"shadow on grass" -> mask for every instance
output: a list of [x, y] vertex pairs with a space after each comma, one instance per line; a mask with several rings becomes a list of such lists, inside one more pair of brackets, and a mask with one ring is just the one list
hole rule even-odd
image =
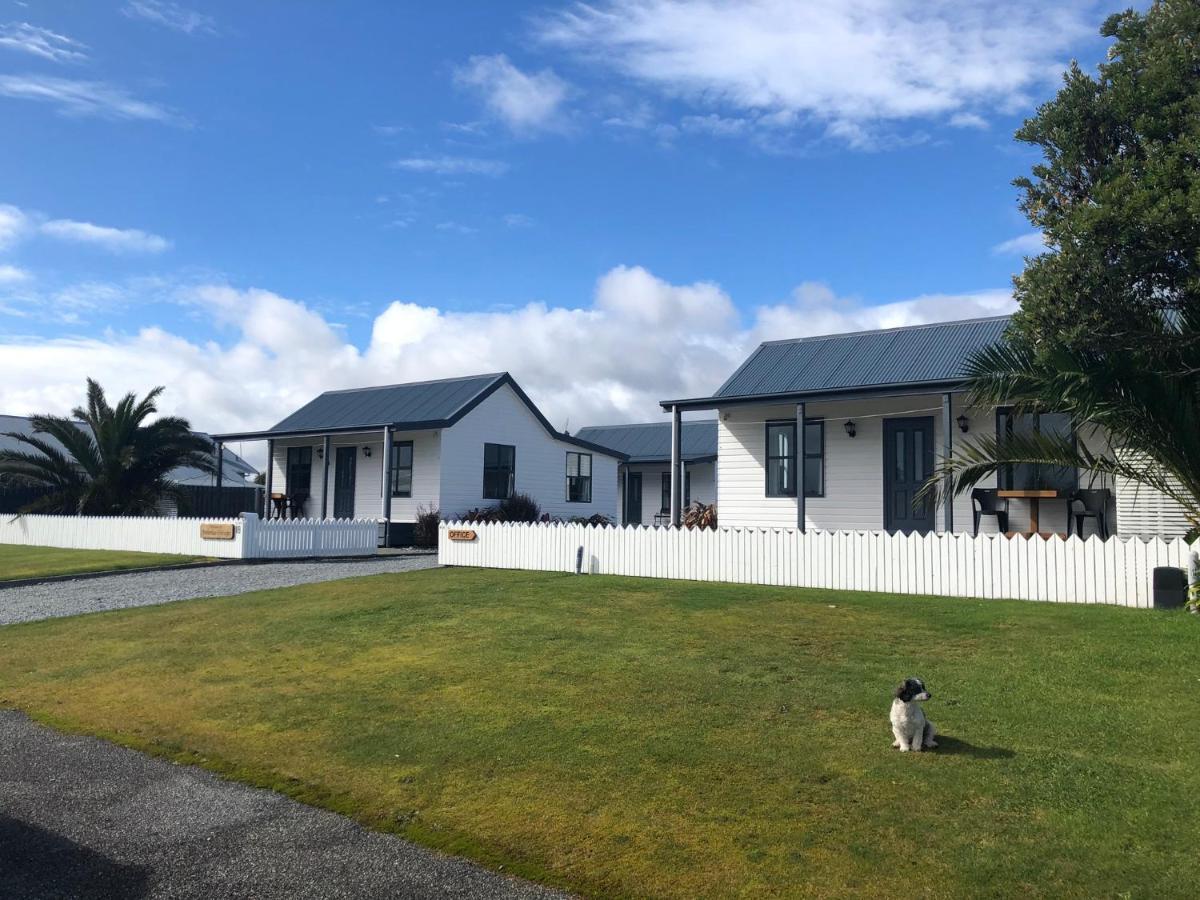
[[938, 734], [936, 739], [938, 746], [934, 752], [940, 755], [963, 755], [978, 759], [1008, 759], [1015, 756], [1015, 752], [1006, 748], [977, 746], [955, 737]]

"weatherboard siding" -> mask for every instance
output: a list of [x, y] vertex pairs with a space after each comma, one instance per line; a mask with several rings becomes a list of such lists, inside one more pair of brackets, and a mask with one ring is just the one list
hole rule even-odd
[[[483, 499], [483, 455], [485, 442], [516, 446], [515, 490], [532, 495], [545, 513], [562, 518], [600, 514], [615, 519], [619, 513], [616, 458], [554, 439], [513, 390], [506, 384], [490, 395], [441, 436], [441, 509], [444, 517], [455, 517], [474, 508], [494, 506], [497, 501]], [[566, 498], [566, 455], [568, 451], [593, 453], [592, 503], [567, 503]]]
[[[640, 522], [625, 522], [624, 524], [654, 525], [656, 516], [661, 512], [661, 483], [662, 475], [670, 470], [669, 464], [634, 464], [625, 468], [626, 472], [633, 471], [642, 473], [643, 494], [642, 515]], [[711, 504], [717, 502], [715, 463], [710, 463], [688, 464], [687, 469], [691, 474], [691, 502], [696, 503]], [[620, 489], [624, 491], [624, 475], [621, 476]]]

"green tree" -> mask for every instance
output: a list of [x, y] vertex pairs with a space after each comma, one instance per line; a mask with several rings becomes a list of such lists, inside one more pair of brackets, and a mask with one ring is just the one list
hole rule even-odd
[[1200, 307], [1200, 4], [1193, 0], [1159, 0], [1144, 14], [1129, 11], [1110, 16], [1100, 31], [1114, 42], [1094, 78], [1073, 64], [1064, 77], [1064, 87], [1016, 132], [1016, 139], [1041, 149], [1044, 160], [1014, 184], [1021, 190], [1020, 208], [1045, 237], [1049, 252], [1031, 258], [1014, 283], [1020, 310], [1014, 320], [1016, 334], [1036, 346], [1088, 349], [1137, 346], [1147, 340], [1177, 342], [1194, 336], [1162, 328], [1162, 320]]
[[1049, 435], [971, 438], [941, 464], [923, 493], [935, 494], [943, 484], [959, 494], [1002, 468], [1021, 463], [1066, 466], [1123, 479], [1168, 495], [1182, 506], [1195, 531], [1200, 524], [1200, 218], [1200, 4], [1194, 0], [1159, 0], [1144, 14], [1129, 11], [1107, 18], [1101, 33], [1115, 41], [1094, 79], [1073, 64], [1059, 93], [1018, 130], [1017, 139], [1042, 148], [1044, 161], [1014, 183], [1022, 190], [1021, 208], [1046, 237], [1047, 251], [1030, 259], [1014, 284], [1020, 307], [1003, 344], [979, 354], [969, 363], [970, 402], [985, 405], [1012, 404], [1018, 412], [1058, 411], [1070, 414], [1084, 438], [1077, 442]]
[[131, 392], [113, 407], [108, 404], [102, 386], [88, 378], [86, 408], [75, 408], [73, 418], [45, 415], [32, 417], [33, 434], [7, 433], [21, 445], [21, 449], [0, 450], [0, 484], [46, 491], [24, 511], [87, 515], [154, 515], [165, 498], [185, 502], [182, 490], [169, 478], [172, 470], [185, 465], [208, 472], [216, 471], [212, 442], [192, 432], [185, 418], [163, 417], [147, 422], [157, 411], [156, 402], [164, 388], [157, 387], [140, 400]]

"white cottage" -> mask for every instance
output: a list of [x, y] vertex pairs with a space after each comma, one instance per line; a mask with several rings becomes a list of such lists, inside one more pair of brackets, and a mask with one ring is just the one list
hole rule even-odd
[[[671, 422], [662, 422], [586, 427], [576, 432], [577, 437], [622, 453], [627, 457], [618, 467], [618, 488], [621, 499], [621, 524], [664, 525], [670, 522]], [[681, 459], [684, 471], [682, 504], [685, 508], [693, 503], [709, 504], [717, 502], [716, 477], [717, 443], [717, 422], [710, 419], [682, 422]]]
[[458, 516], [473, 508], [491, 506], [517, 493], [532, 495], [546, 514], [563, 518], [618, 515], [617, 467], [624, 454], [556, 431], [507, 372], [450, 379], [325, 392], [266, 431], [215, 435], [216, 442], [263, 440], [268, 444], [267, 494], [273, 516], [321, 518], [373, 518], [381, 521], [381, 540], [392, 546], [409, 544], [419, 509], [440, 509], [445, 517]]
[[[1109, 534], [1181, 537], [1189, 527], [1176, 503], [1143, 488], [1078, 471], [1021, 466], [980, 484], [974, 498], [969, 491], [949, 503], [914, 505], [913, 498], [933, 470], [937, 456], [953, 453], [955, 441], [980, 430], [1003, 436], [1021, 430], [1072, 432], [1073, 424], [1063, 415], [1015, 416], [1006, 408], [978, 408], [966, 406], [964, 366], [972, 354], [1001, 340], [1008, 321], [1007, 316], [762, 343], [711, 397], [663, 401], [681, 434], [683, 412], [715, 410], [717, 414], [719, 523], [723, 526], [780, 526], [828, 530], [879, 530], [927, 533], [931, 531], [1037, 533], [1097, 532], [1101, 516], [1074, 517], [1083, 511], [1101, 512]], [[1078, 440], [1097, 440], [1088, 429], [1081, 429]]]

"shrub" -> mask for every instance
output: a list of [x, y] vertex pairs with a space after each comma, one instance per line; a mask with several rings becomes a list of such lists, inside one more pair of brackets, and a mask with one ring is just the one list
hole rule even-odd
[[703, 504], [696, 502], [686, 508], [683, 514], [682, 521], [683, 526], [689, 529], [717, 529], [717, 509], [715, 504]]
[[461, 521], [471, 524], [485, 524], [501, 522], [505, 521], [498, 507], [484, 507], [472, 509], [468, 511], [459, 517]]
[[432, 507], [421, 506], [418, 510], [414, 531], [414, 543], [417, 547], [428, 548], [437, 546], [439, 526], [441, 521], [441, 514], [439, 509]]
[[530, 495], [517, 493], [499, 503], [497, 508], [502, 516], [501, 521], [528, 523], [537, 522], [541, 513], [540, 505]]
[[596, 513], [589, 517], [576, 516], [570, 519], [571, 524], [603, 526], [607, 527], [614, 524], [610, 518], [602, 514]]

